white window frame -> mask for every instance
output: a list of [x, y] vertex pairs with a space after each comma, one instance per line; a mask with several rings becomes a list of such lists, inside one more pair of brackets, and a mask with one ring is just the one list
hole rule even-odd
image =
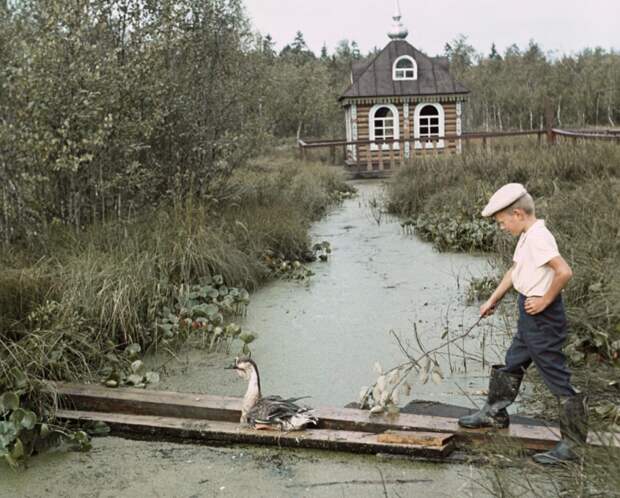
[[[442, 105], [437, 103], [421, 103], [416, 106], [414, 113], [414, 128], [415, 148], [420, 149], [424, 148], [428, 149], [437, 148], [444, 148], [445, 144], [443, 138], [440, 139], [434, 143], [425, 141], [423, 142], [418, 139], [423, 138], [430, 138], [445, 137], [445, 113]], [[438, 135], [429, 135], [421, 136], [420, 125], [421, 113], [422, 109], [427, 106], [433, 106], [438, 112], [438, 123], [439, 131]]]
[[[354, 109], [355, 103], [351, 106], [347, 107], [345, 112], [346, 126], [346, 141], [348, 142], [357, 140], [353, 121]], [[347, 145], [347, 150], [350, 152], [352, 160], [356, 160], [356, 145], [352, 144]]]
[[[407, 55], [403, 55], [396, 59], [393, 64], [393, 80], [417, 80], [417, 76], [418, 72], [417, 68], [417, 64], [414, 58]], [[402, 69], [397, 69], [397, 64], [402, 60], [409, 60], [412, 64], [412, 68]], [[409, 75], [407, 73], [410, 71]], [[404, 72], [404, 74], [401, 73]]]
[[[394, 121], [393, 125], [392, 138], [396, 140], [400, 138], [400, 132], [399, 128], [400, 118], [397, 107], [392, 104], [376, 104], [369, 110], [369, 139], [371, 142], [371, 150], [378, 150], [379, 146], [374, 142], [376, 138], [375, 127], [375, 114], [380, 108], [387, 107], [392, 113]], [[400, 148], [400, 142], [393, 142], [391, 143], [382, 143], [381, 145], [383, 150], [389, 150], [391, 146], [395, 151]]]

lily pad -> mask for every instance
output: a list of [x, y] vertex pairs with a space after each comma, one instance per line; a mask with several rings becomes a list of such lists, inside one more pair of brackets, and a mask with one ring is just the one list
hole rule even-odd
[[256, 338], [256, 336], [254, 334], [250, 333], [245, 333], [241, 335], [240, 334], [239, 338], [245, 345], [249, 344], [255, 340]]
[[6, 448], [13, 441], [14, 441], [18, 434], [18, 430], [13, 422], [9, 421], [0, 421], [0, 448]]
[[137, 386], [137, 385], [142, 383], [145, 376], [136, 374], [132, 374], [127, 377], [126, 382], [131, 385]]
[[140, 345], [136, 343], [131, 343], [133, 344], [129, 344], [125, 350], [125, 352], [129, 357], [131, 359], [137, 358], [138, 355], [141, 351], [141, 347]]
[[4, 392], [0, 397], [0, 411], [6, 412], [7, 411], [11, 411], [17, 409], [19, 406], [19, 398], [17, 394], [12, 392]]
[[142, 379], [146, 373], [146, 368], [144, 364], [141, 360], [137, 360], [133, 362], [132, 361], [131, 368], [132, 372], [137, 375], [139, 375]]
[[100, 421], [94, 421], [86, 427], [86, 432], [92, 436], [104, 436], [110, 433], [111, 429], [109, 425], [104, 422]]
[[22, 389], [28, 385], [28, 379], [24, 372], [16, 368], [12, 368], [11, 372], [13, 379], [13, 384], [14, 388], [18, 389]]
[[48, 425], [49, 424], [44, 423], [42, 424], [41, 424], [39, 433], [40, 437], [44, 439], [48, 437], [51, 433], [51, 431]]
[[10, 455], [13, 460], [17, 461], [23, 457], [25, 453], [24, 451], [24, 447], [22, 441], [18, 438], [17, 438], [14, 443], [13, 447], [10, 451]]
[[82, 431], [78, 431], [73, 434], [72, 440], [79, 451], [87, 451], [91, 449], [91, 444], [90, 439], [86, 432]]
[[160, 378], [159, 373], [151, 371], [149, 371], [148, 373], [147, 371], [145, 378], [147, 383], [151, 384], [155, 384], [159, 382]]
[[225, 330], [228, 335], [235, 337], [241, 333], [241, 328], [238, 324], [232, 323], [231, 323], [226, 326]]

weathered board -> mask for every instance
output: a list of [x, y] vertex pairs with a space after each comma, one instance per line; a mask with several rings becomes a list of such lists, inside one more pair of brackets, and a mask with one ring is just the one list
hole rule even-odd
[[446, 444], [451, 440], [454, 439], [454, 434], [449, 434], [428, 432], [408, 431], [391, 431], [391, 430], [377, 435], [377, 440], [384, 443], [407, 444], [413, 444], [427, 446], [440, 447]]
[[[137, 415], [142, 415], [230, 422], [238, 423], [240, 416], [241, 398], [126, 388], [112, 389], [97, 385], [55, 384], [61, 406], [67, 409]], [[404, 414], [406, 413], [371, 415], [368, 411], [349, 408], [322, 407], [314, 409], [320, 420], [319, 429], [346, 431], [357, 431], [377, 434], [392, 430], [434, 432], [455, 434], [457, 441], [484, 441], [490, 439], [506, 439], [530, 449], [549, 449], [557, 443], [559, 436], [558, 428], [517, 424], [513, 424], [507, 429], [491, 431], [483, 429], [466, 429], [459, 427], [456, 418], [428, 415]], [[596, 445], [611, 445], [620, 448], [620, 434], [589, 434], [589, 443]]]
[[56, 417], [64, 420], [79, 421], [101, 421], [109, 425], [114, 432], [136, 434], [152, 435], [156, 438], [182, 439], [211, 444], [233, 443], [242, 444], [264, 444], [285, 447], [307, 448], [364, 453], [383, 453], [409, 455], [427, 458], [440, 459], [448, 456], [454, 447], [449, 439], [442, 445], [426, 445], [381, 441], [377, 434], [357, 431], [343, 431], [324, 429], [310, 429], [294, 432], [263, 431], [240, 427], [238, 423], [195, 419], [141, 415], [131, 415], [115, 413], [59, 410]]

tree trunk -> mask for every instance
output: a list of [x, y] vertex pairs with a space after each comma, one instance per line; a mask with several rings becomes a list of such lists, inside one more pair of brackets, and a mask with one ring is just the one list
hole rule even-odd
[[298, 140], [300, 139], [300, 135], [302, 130], [303, 122], [301, 121], [299, 121], [296, 135]]

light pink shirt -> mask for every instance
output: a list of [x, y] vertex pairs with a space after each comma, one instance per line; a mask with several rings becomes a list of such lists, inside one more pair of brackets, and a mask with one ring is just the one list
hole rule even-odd
[[552, 259], [560, 254], [554, 237], [546, 227], [543, 220], [537, 220], [530, 228], [519, 237], [513, 258], [515, 265], [512, 272], [512, 280], [514, 288], [520, 293], [527, 297], [538, 296], [543, 296], [549, 288], [555, 274], [554, 270], [546, 264]]

